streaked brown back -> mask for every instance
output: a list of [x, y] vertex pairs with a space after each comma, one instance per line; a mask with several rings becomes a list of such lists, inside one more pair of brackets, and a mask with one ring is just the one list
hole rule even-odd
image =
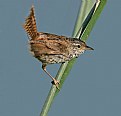
[[32, 39], [34, 40], [37, 36], [38, 34], [37, 30], [36, 21], [34, 14], [34, 6], [32, 6], [30, 10], [30, 13], [28, 17], [26, 18], [25, 23], [23, 26], [23, 27], [26, 32], [31, 38]]

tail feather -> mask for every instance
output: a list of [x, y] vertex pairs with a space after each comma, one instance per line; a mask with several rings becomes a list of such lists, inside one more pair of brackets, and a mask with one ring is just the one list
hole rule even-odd
[[38, 34], [37, 30], [36, 21], [34, 14], [34, 6], [32, 6], [30, 10], [30, 13], [28, 17], [26, 18], [25, 23], [23, 26], [23, 27], [26, 32], [31, 38], [32, 39], [34, 40], [37, 36]]

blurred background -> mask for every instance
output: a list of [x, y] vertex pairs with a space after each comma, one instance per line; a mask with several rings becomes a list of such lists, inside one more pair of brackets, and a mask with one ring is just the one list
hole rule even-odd
[[[1, 13], [0, 22], [0, 116], [38, 116], [42, 108], [43, 104], [50, 89], [51, 85], [51, 81], [49, 77], [45, 74], [41, 68], [41, 63], [33, 57], [31, 55], [28, 51], [28, 39], [25, 32], [22, 27], [25, 19], [28, 15], [32, 4], [34, 4], [35, 8], [38, 30], [44, 32], [54, 33], [60, 35], [65, 35], [70, 37], [72, 34], [77, 15], [81, 2], [81, 0], [26, 0], [0, 0], [0, 15]], [[121, 26], [121, 16], [119, 12], [121, 11], [121, 0], [108, 0], [108, 1], [101, 15], [91, 33], [87, 42], [87, 44], [95, 49], [94, 51], [87, 51], [82, 55], [78, 58], [62, 88], [60, 92], [56, 98], [53, 104], [49, 113], [49, 116], [115, 116], [121, 116]], [[59, 64], [55, 64], [47, 67], [48, 71], [54, 76], [55, 76], [57, 72], [60, 65]]]

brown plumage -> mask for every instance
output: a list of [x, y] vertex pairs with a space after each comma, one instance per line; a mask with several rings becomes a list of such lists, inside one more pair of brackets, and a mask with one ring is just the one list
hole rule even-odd
[[24, 23], [23, 27], [27, 33], [31, 38], [32, 39], [34, 40], [37, 36], [38, 34], [37, 30], [36, 21], [34, 14], [34, 7], [33, 5], [30, 11], [30, 14], [25, 21], [25, 25]]
[[58, 84], [60, 83], [47, 72], [46, 67], [48, 64], [61, 63], [63, 63], [72, 59], [73, 58], [77, 57], [81, 54], [86, 50], [92, 50], [94, 49], [86, 45], [86, 43], [76, 38], [72, 38], [64, 36], [61, 36], [53, 34], [40, 32], [37, 31], [36, 21], [34, 13], [34, 8], [32, 5], [29, 16], [26, 18], [25, 23], [23, 26], [27, 34], [30, 38], [29, 42], [31, 51], [34, 57], [38, 59], [38, 60], [42, 62], [42, 68], [52, 79], [57, 88], [58, 88]]

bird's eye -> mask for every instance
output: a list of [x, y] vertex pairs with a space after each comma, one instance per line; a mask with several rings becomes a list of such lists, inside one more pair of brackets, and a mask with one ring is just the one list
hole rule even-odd
[[80, 48], [80, 45], [78, 45], [78, 48]]

